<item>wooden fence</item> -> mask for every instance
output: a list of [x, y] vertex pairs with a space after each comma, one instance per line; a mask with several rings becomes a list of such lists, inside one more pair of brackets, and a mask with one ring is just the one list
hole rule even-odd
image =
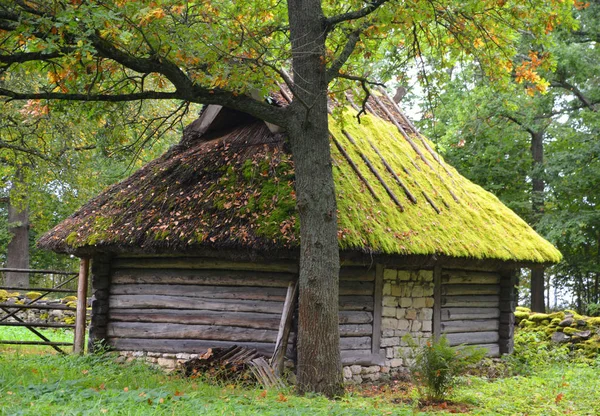
[[[0, 311], [5, 313], [0, 316], [0, 326], [25, 327], [39, 338], [39, 341], [10, 340], [0, 340], [0, 344], [25, 345], [37, 345], [48, 346], [62, 354], [67, 354], [61, 347], [75, 347], [74, 342], [56, 342], [52, 341], [39, 331], [36, 328], [63, 328], [76, 329], [75, 333], [82, 333], [85, 329], [85, 320], [83, 323], [84, 327], [77, 330], [76, 325], [56, 322], [28, 322], [18, 316], [18, 313], [28, 309], [73, 311], [77, 313], [78, 317], [82, 312], [78, 310], [81, 303], [78, 298], [77, 308], [68, 306], [63, 304], [42, 304], [38, 302], [48, 294], [58, 293], [66, 295], [76, 293], [77, 289], [67, 289], [63, 287], [76, 280], [79, 274], [75, 272], [70, 272], [46, 270], [14, 269], [4, 268], [0, 268], [0, 272], [8, 272], [34, 274], [49, 274], [67, 276], [67, 279], [52, 288], [45, 288], [33, 287], [29, 288], [0, 286], [0, 290], [15, 291], [39, 292], [40, 294], [31, 299], [25, 299], [23, 304], [19, 304], [4, 302], [0, 302]], [[83, 303], [83, 313], [85, 317], [85, 303]], [[12, 321], [8, 320], [12, 317]]]

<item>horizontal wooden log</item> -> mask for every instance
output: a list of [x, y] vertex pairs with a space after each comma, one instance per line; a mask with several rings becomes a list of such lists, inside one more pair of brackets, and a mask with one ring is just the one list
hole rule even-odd
[[444, 270], [442, 273], [442, 284], [447, 284], [451, 285], [456, 284], [500, 284], [500, 275], [496, 273], [476, 272], [469, 271], [451, 270], [453, 271]]
[[130, 268], [155, 269], [166, 269], [170, 268], [185, 269], [210, 269], [233, 270], [263, 271], [295, 273], [299, 272], [297, 262], [275, 260], [267, 262], [236, 262], [211, 258], [189, 257], [175, 257], [137, 258], [133, 257], [129, 258], [123, 257], [113, 259], [112, 264], [113, 269]]
[[371, 336], [367, 337], [340, 337], [340, 350], [366, 350], [371, 348]]
[[187, 298], [185, 302], [180, 297], [172, 296], [150, 295], [112, 295], [109, 299], [110, 308], [161, 309], [194, 309], [220, 311], [269, 313], [281, 314], [283, 307], [283, 302], [226, 299], [216, 300], [201, 298]]
[[364, 324], [373, 322], [373, 313], [364, 311], [339, 311], [339, 324]]
[[264, 300], [283, 302], [285, 299], [286, 290], [283, 288], [261, 287], [235, 286], [201, 286], [197, 285], [153, 284], [113, 284], [109, 292], [114, 295], [163, 295], [185, 297], [194, 297], [218, 299]]
[[363, 311], [373, 311], [374, 301], [373, 296], [340, 296], [339, 308], [344, 311], [348, 310]]
[[442, 306], [447, 307], [484, 307], [488, 308], [499, 307], [500, 303], [499, 296], [495, 295], [487, 295], [481, 296], [469, 295], [464, 296], [442, 296]]
[[169, 309], [111, 309], [108, 314], [109, 320], [119, 322], [152, 322], [213, 325], [225, 325], [252, 328], [261, 329], [277, 329], [280, 321], [280, 315], [276, 314], [245, 312], [211, 311], [207, 310], [193, 310], [185, 309], [181, 310]]
[[339, 325], [340, 336], [345, 337], [371, 336], [373, 333], [373, 326], [370, 324], [352, 324], [348, 325]]
[[442, 333], [446, 333], [473, 332], [498, 331], [499, 327], [499, 319], [488, 319], [482, 320], [476, 319], [478, 320], [461, 320], [442, 322], [441, 325], [441, 329]]
[[355, 365], [369, 366], [378, 365], [382, 366], [385, 364], [385, 360], [384, 356], [378, 354], [374, 354], [369, 350], [347, 350], [345, 351], [341, 351], [341, 355], [342, 365], [346, 366]]
[[[500, 355], [500, 351], [499, 344], [497, 343], [493, 343], [489, 344], [482, 344], [474, 345], [474, 346], [479, 348], [483, 348], [487, 350], [486, 356], [491, 357], [499, 357]], [[461, 349], [461, 346], [456, 348]]]
[[193, 270], [171, 269], [118, 269], [113, 272], [112, 279], [112, 284], [168, 284], [191, 285], [237, 286], [252, 286], [275, 287], [287, 288], [289, 283], [296, 280], [297, 276], [291, 273], [261, 272], [254, 271], [254, 272], [234, 270]]
[[[107, 342], [109, 346], [118, 351], [141, 351], [163, 353], [192, 353], [201, 354], [206, 352], [210, 348], [227, 348], [236, 345], [241, 347], [255, 349], [260, 353], [266, 356], [272, 355], [274, 347], [274, 343], [235, 342], [227, 341], [205, 340], [167, 339], [140, 339], [118, 338], [108, 338]], [[291, 347], [287, 349], [286, 356], [292, 356]]]
[[353, 295], [368, 296], [372, 296], [374, 292], [374, 282], [352, 281], [340, 281], [339, 294], [342, 295]]
[[442, 295], [450, 295], [448, 296], [457, 295], [500, 295], [500, 286], [498, 285], [474, 284], [464, 285], [442, 285]]
[[456, 320], [479, 319], [487, 319], [496, 318], [500, 317], [500, 308], [442, 308], [441, 313], [441, 317], [442, 321]]
[[195, 339], [214, 340], [238, 342], [275, 342], [277, 337], [277, 330], [271, 330], [247, 328], [227, 326], [207, 325], [191, 325], [167, 323], [142, 323], [120, 322], [110, 322], [107, 326], [107, 336], [114, 338], [169, 339]]
[[468, 333], [457, 333], [447, 334], [446, 336], [451, 346], [454, 346], [462, 344], [472, 345], [475, 344], [482, 344], [497, 343], [499, 339], [499, 335], [498, 332], [472, 332]]
[[0, 344], [13, 345], [35, 345], [58, 346], [72, 346], [73, 344], [74, 343], [63, 342], [41, 341], [24, 341], [4, 340], [0, 340]]
[[375, 281], [375, 267], [370, 268], [360, 267], [353, 267], [350, 266], [346, 267], [341, 267], [339, 274], [340, 281]]

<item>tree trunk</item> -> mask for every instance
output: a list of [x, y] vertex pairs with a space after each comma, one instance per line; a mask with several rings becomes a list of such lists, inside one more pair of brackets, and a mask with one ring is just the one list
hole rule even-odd
[[[544, 158], [543, 147], [543, 141], [544, 129], [531, 134], [531, 151], [533, 160], [532, 179], [532, 202], [533, 222], [534, 226], [538, 222], [544, 211], [544, 191], [545, 185], [543, 177], [543, 162]], [[531, 270], [531, 309], [535, 312], [545, 312], [544, 297], [544, 267], [538, 267]]]
[[[10, 268], [29, 269], [29, 215], [28, 210], [25, 204], [14, 204], [10, 196], [8, 206], [8, 230], [12, 237], [7, 247], [7, 255], [6, 267]], [[6, 272], [5, 277], [5, 285], [13, 287], [21, 287], [25, 288], [29, 287], [29, 275], [25, 273]]]
[[339, 273], [339, 254], [337, 234], [337, 213], [329, 142], [327, 100], [327, 81], [325, 67], [325, 32], [324, 18], [319, 0], [289, 0], [288, 5], [292, 50], [294, 83], [295, 89], [288, 129], [295, 169], [297, 206], [300, 222], [301, 251], [300, 257], [297, 386], [299, 393], [311, 391], [334, 397], [343, 393], [339, 339], [338, 311]]

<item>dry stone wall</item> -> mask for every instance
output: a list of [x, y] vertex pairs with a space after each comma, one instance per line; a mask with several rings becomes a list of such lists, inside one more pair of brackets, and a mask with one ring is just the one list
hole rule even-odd
[[404, 369], [406, 365], [404, 361], [409, 352], [409, 348], [403, 337], [410, 334], [417, 342], [424, 343], [432, 336], [432, 325], [434, 300], [433, 270], [415, 270], [411, 271], [386, 268], [383, 271], [383, 284], [381, 337], [380, 341], [381, 353], [385, 358], [382, 366], [362, 366], [356, 365], [344, 367], [344, 377], [347, 382], [359, 383], [365, 381], [374, 381], [378, 379], [384, 374], [396, 375]]

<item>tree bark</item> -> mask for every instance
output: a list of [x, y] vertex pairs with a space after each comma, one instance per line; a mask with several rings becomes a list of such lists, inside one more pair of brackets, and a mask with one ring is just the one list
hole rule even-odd
[[[544, 156], [543, 141], [544, 129], [531, 134], [531, 152], [533, 161], [532, 172], [532, 204], [533, 222], [534, 226], [538, 222], [544, 211], [544, 193], [545, 183], [543, 177], [543, 166]], [[545, 312], [544, 291], [544, 267], [538, 267], [531, 270], [531, 309], [535, 312]]]
[[295, 169], [297, 206], [300, 222], [301, 251], [300, 256], [297, 387], [299, 393], [311, 391], [334, 397], [343, 393], [339, 339], [338, 310], [339, 275], [339, 252], [337, 234], [337, 213], [329, 141], [327, 102], [327, 82], [325, 60], [326, 27], [320, 0], [288, 0], [288, 10], [292, 48], [294, 87], [294, 98], [290, 106], [288, 129]]
[[[18, 204], [14, 204], [14, 190], [11, 189], [8, 205], [8, 230], [12, 237], [7, 247], [7, 255], [6, 268], [29, 269], [29, 213], [25, 201]], [[29, 275], [26, 273], [6, 272], [5, 277], [5, 285], [11, 287], [21, 287], [25, 288], [29, 287]], [[20, 176], [18, 171], [15, 177], [15, 181], [20, 181]]]

